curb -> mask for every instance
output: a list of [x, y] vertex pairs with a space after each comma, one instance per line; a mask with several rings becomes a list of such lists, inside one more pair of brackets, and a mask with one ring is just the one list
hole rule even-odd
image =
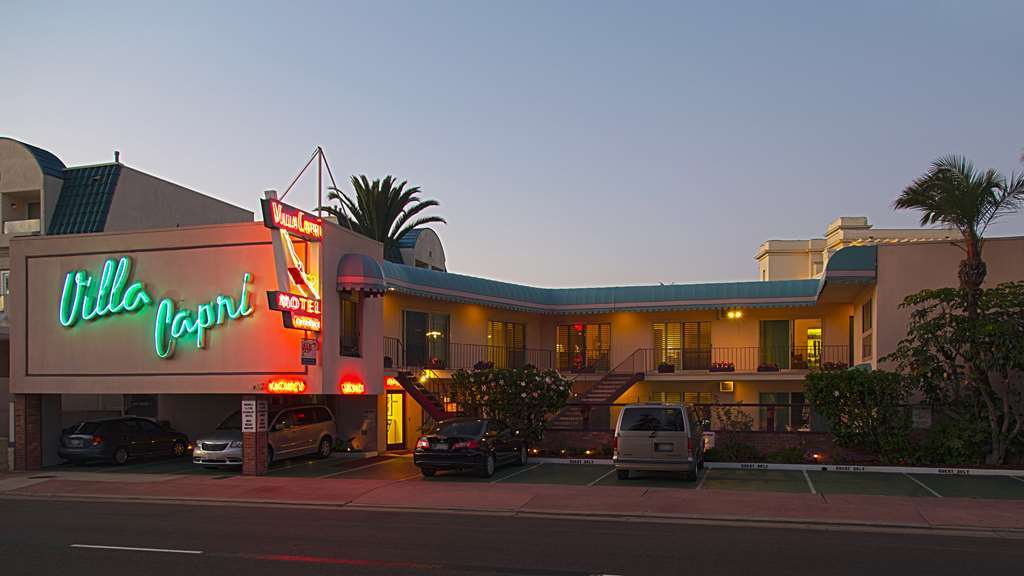
[[14, 494], [0, 494], [0, 500], [29, 500], [91, 502], [109, 502], [251, 507], [337, 509], [364, 511], [469, 515], [545, 518], [572, 520], [652, 522], [691, 524], [720, 524], [801, 529], [828, 529], [856, 531], [866, 529], [965, 536], [1024, 539], [1024, 528], [995, 528], [967, 526], [892, 523], [848, 520], [834, 521], [815, 519], [769, 517], [755, 518], [721, 515], [596, 512], [592, 513], [566, 510], [545, 510], [514, 509], [502, 510], [475, 508], [440, 508], [354, 504], [350, 502], [331, 502], [280, 500], [230, 500], [207, 498], [188, 498], [156, 496], [123, 496], [77, 495], [58, 493], [28, 495]]
[[844, 472], [866, 472], [900, 474], [916, 474], [939, 475], [1009, 477], [1024, 478], [1024, 470], [1002, 469], [985, 469], [942, 467], [877, 466], [836, 465], [814, 464], [788, 464], [754, 463], [712, 462], [706, 462], [705, 466], [709, 469], [740, 470], [780, 470], [803, 471]]

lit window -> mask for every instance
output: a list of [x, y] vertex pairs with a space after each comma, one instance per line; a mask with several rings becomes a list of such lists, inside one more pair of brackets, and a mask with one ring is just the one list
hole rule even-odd
[[340, 297], [340, 355], [360, 357], [360, 342], [361, 304], [359, 295], [352, 292], [341, 292]]

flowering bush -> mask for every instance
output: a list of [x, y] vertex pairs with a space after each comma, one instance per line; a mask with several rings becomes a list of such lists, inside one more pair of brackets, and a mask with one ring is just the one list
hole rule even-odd
[[453, 373], [451, 391], [452, 399], [466, 415], [499, 419], [518, 431], [531, 443], [537, 443], [543, 435], [545, 416], [556, 412], [566, 405], [571, 392], [571, 384], [554, 370], [542, 371], [530, 365], [518, 369], [486, 368], [469, 372], [462, 370]]

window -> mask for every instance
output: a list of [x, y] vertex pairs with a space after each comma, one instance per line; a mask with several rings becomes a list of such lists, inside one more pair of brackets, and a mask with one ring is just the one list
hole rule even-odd
[[760, 343], [759, 364], [765, 366], [773, 366], [780, 369], [789, 369], [791, 356], [790, 344], [791, 340], [791, 324], [789, 320], [762, 320], [760, 326]]
[[138, 419], [134, 421], [136, 422], [143, 432], [151, 434], [161, 433], [164, 431], [157, 424], [149, 420], [142, 419]]
[[330, 412], [326, 408], [322, 407], [314, 407], [313, 410], [316, 417], [316, 422], [330, 422], [332, 419]]
[[610, 323], [594, 324], [576, 323], [571, 325], [562, 325], [558, 327], [556, 347], [559, 369], [577, 372], [584, 372], [605, 371], [609, 370], [610, 334]]
[[710, 404], [714, 402], [713, 394], [710, 392], [684, 392], [683, 397], [683, 402], [687, 404]]
[[9, 270], [0, 270], [0, 311], [6, 311], [6, 301], [9, 294]]
[[623, 410], [620, 427], [621, 431], [684, 431], [685, 427], [683, 421], [682, 410], [678, 408], [627, 408]]
[[760, 426], [760, 431], [784, 432], [809, 431], [811, 418], [810, 405], [806, 403], [805, 396], [803, 392], [783, 393], [759, 393], [759, 403], [763, 405], [759, 408]]
[[484, 426], [485, 422], [482, 420], [457, 420], [444, 423], [436, 426], [431, 433], [436, 436], [447, 437], [481, 437], [484, 432]]
[[870, 299], [861, 306], [861, 329], [862, 337], [861, 339], [862, 349], [861, 359], [871, 359], [873, 356], [873, 337], [872, 333], [873, 327], [873, 299]]
[[525, 355], [525, 324], [499, 321], [487, 321], [487, 361], [493, 362], [495, 367], [504, 368], [515, 368], [523, 366], [526, 362]]
[[449, 316], [445, 314], [437, 314], [407, 310], [403, 311], [404, 341], [406, 362], [409, 366], [422, 367], [428, 367], [436, 369], [446, 369], [448, 364], [449, 330]]
[[340, 293], [340, 355], [345, 356], [351, 356], [356, 357], [360, 356], [360, 338], [361, 308], [360, 295], [350, 291]]

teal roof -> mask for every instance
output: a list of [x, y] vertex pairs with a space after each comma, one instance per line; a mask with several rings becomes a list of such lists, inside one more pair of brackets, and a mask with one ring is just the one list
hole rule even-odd
[[114, 163], [83, 167], [71, 168], [64, 171], [64, 181], [52, 219], [49, 224], [47, 233], [52, 235], [103, 232], [121, 169], [121, 164]]
[[33, 156], [37, 162], [43, 174], [59, 178], [63, 178], [63, 174], [65, 170], [65, 165], [57, 156], [46, 150], [12, 138], [7, 138], [25, 147]]
[[423, 232], [424, 228], [413, 228], [404, 234], [399, 238], [397, 243], [399, 248], [414, 248], [419, 235]]
[[873, 245], [867, 246], [853, 246], [844, 248], [837, 251], [831, 255], [827, 264], [827, 271], [839, 272], [843, 271], [847, 272], [852, 271], [875, 271], [877, 263], [877, 246]]
[[541, 288], [458, 274], [413, 267], [386, 261], [382, 265], [389, 287], [399, 292], [419, 296], [526, 311], [556, 314], [620, 311], [647, 311], [713, 309], [726, 306], [767, 307], [809, 306], [815, 303], [819, 280], [757, 281], [718, 283], [578, 288]]

